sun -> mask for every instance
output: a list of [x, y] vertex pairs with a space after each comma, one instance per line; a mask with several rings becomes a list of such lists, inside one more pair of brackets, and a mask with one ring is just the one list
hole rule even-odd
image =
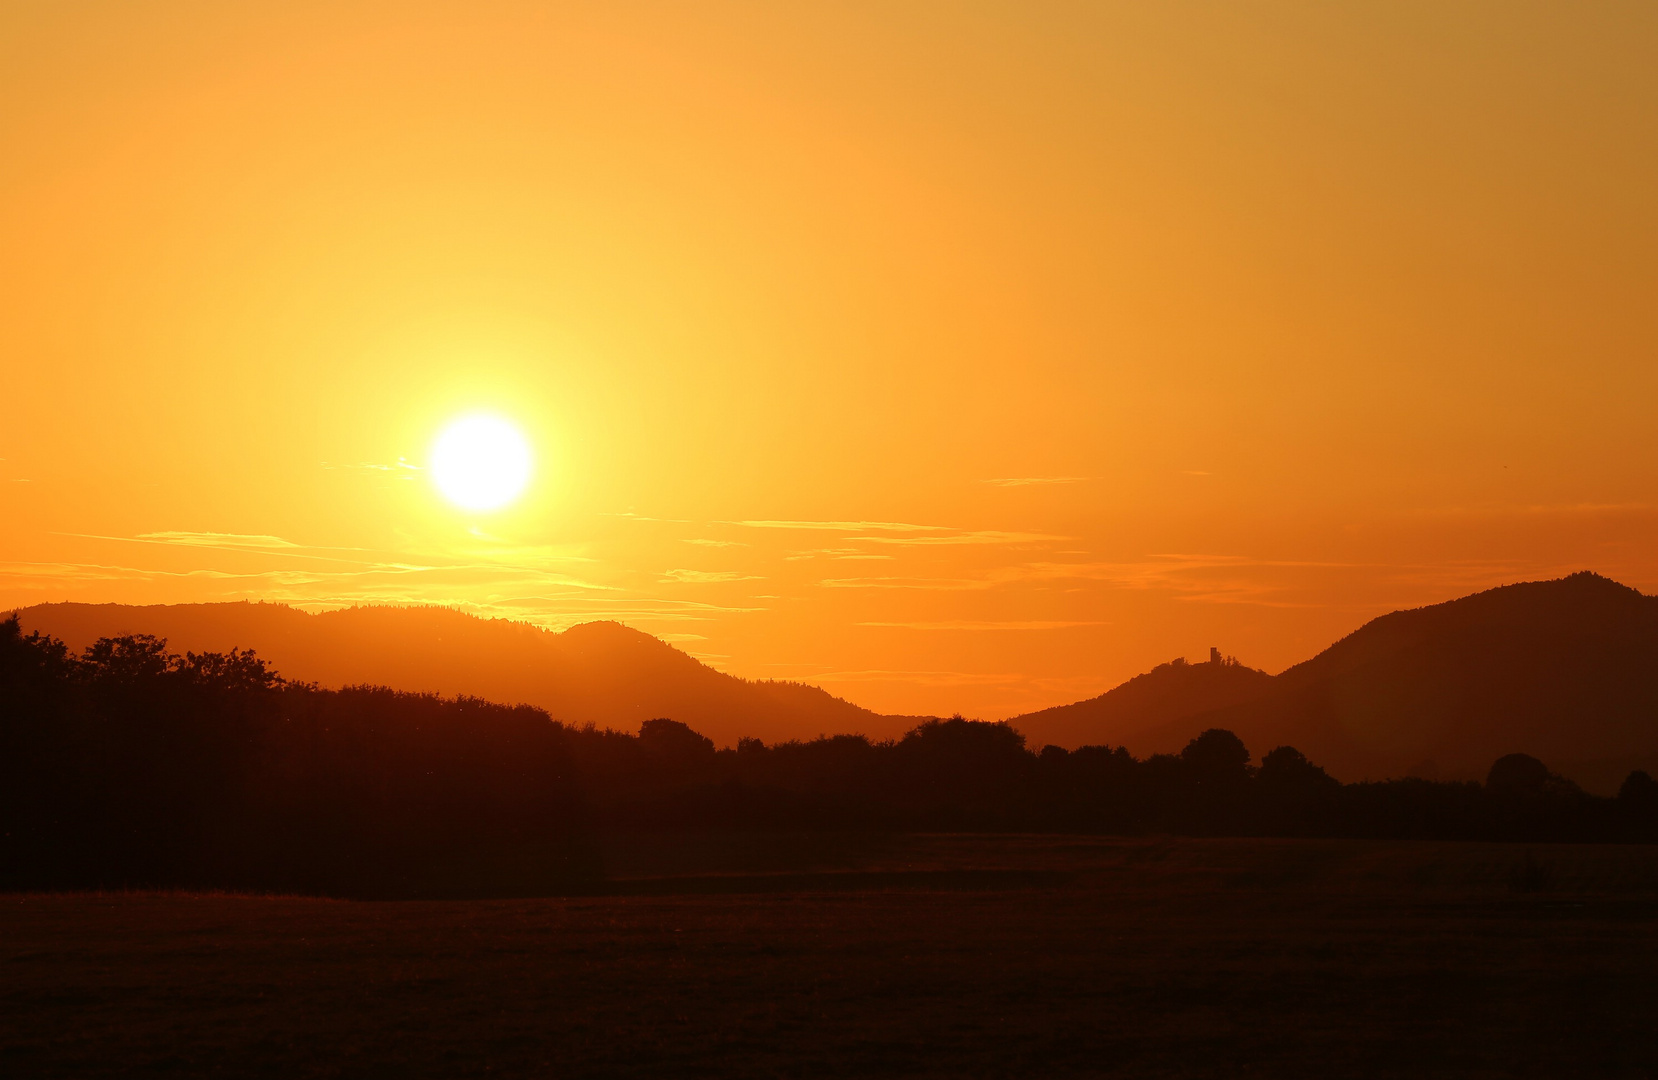
[[491, 414], [474, 414], [451, 421], [438, 435], [430, 453], [430, 468], [433, 481], [444, 497], [459, 508], [476, 511], [498, 510], [508, 505], [522, 494], [530, 479], [532, 456], [529, 445], [511, 421]]

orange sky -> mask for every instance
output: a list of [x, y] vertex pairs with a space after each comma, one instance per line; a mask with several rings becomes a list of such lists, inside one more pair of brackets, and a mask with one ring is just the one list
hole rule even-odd
[[[1222, 650], [1276, 672], [1375, 615], [1500, 583], [1590, 568], [1658, 592], [1658, 6], [1630, 4], [682, 4], [284, 3], [4, 4], [0, 28], [0, 605], [67, 599], [166, 602], [262, 597], [311, 606], [428, 600], [555, 625], [617, 617], [742, 676], [803, 678], [883, 711], [1003, 715], [1091, 695], [1170, 657]], [[468, 516], [439, 500], [421, 466], [442, 422], [474, 408], [511, 416], [535, 445], [539, 471], [529, 495], [507, 512]]]

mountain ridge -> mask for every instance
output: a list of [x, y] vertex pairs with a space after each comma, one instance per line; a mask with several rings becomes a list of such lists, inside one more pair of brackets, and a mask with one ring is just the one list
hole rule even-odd
[[880, 715], [804, 683], [749, 680], [717, 671], [660, 639], [614, 621], [595, 621], [557, 632], [512, 620], [483, 618], [440, 606], [365, 605], [314, 613], [271, 602], [240, 601], [221, 604], [147, 605], [60, 603], [18, 609], [25, 630], [49, 633], [78, 650], [100, 637], [143, 632], [166, 638], [174, 651], [222, 651], [232, 647], [253, 648], [287, 678], [330, 686], [377, 684], [408, 690], [532, 704], [569, 723], [635, 731], [644, 720], [668, 716], [688, 723], [725, 746], [750, 736], [787, 740], [855, 729], [879, 738], [899, 736], [920, 719]]
[[1195, 724], [1233, 729], [1256, 753], [1291, 744], [1346, 781], [1408, 775], [1454, 779], [1479, 779], [1497, 756], [1517, 751], [1533, 754], [1590, 790], [1609, 791], [1632, 769], [1658, 769], [1658, 599], [1588, 571], [1563, 578], [1506, 585], [1433, 605], [1393, 612], [1366, 623], [1325, 650], [1275, 677], [1269, 693], [1174, 722], [1164, 722], [1147, 733], [1148, 748], [1166, 752]]
[[[1632, 768], [1658, 772], [1658, 599], [1591, 572], [1565, 578], [1512, 584], [1372, 619], [1319, 653], [1275, 676], [1216, 656], [1208, 663], [1169, 662], [1089, 699], [1009, 718], [1032, 746], [1124, 745], [1135, 754], [1174, 753], [1207, 727], [1231, 729], [1258, 758], [1278, 745], [1292, 745], [1346, 781], [1408, 775], [1476, 780], [1503, 753], [1529, 752], [1590, 790], [1610, 791]], [[877, 714], [806, 683], [751, 681], [717, 671], [660, 639], [613, 621], [582, 623], [561, 632], [437, 607], [365, 606], [311, 614], [282, 604], [247, 603], [149, 606], [49, 604], [19, 610], [26, 629], [46, 632], [79, 649], [98, 637], [141, 632], [166, 637], [178, 652], [253, 647], [288, 678], [331, 685], [376, 683], [403, 689], [534, 704], [567, 722], [633, 730], [646, 719], [671, 716], [727, 746], [746, 736], [773, 742], [852, 732], [894, 739], [926, 718]]]

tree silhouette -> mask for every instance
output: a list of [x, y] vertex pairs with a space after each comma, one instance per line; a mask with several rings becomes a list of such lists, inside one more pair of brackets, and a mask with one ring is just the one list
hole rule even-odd
[[165, 639], [146, 634], [100, 639], [87, 648], [81, 662], [87, 677], [95, 683], [133, 684], [153, 679], [177, 670], [181, 664], [177, 657], [167, 653]]
[[1194, 776], [1201, 781], [1228, 783], [1240, 782], [1248, 778], [1251, 755], [1241, 739], [1231, 732], [1223, 729], [1208, 729], [1190, 741], [1180, 754], [1180, 758], [1192, 771]]
[[51, 638], [23, 634], [16, 618], [0, 620], [0, 889], [142, 886], [254, 888], [363, 896], [507, 895], [584, 888], [597, 874], [592, 836], [602, 829], [938, 829], [1567, 840], [1658, 840], [1658, 781], [1632, 772], [1616, 800], [1590, 797], [1531, 755], [1508, 754], [1493, 764], [1485, 784], [1407, 780], [1342, 785], [1291, 746], [1276, 747], [1253, 769], [1247, 746], [1230, 730], [1205, 730], [1177, 754], [1138, 760], [1121, 747], [1030, 750], [1011, 726], [956, 717], [922, 723], [900, 740], [879, 742], [851, 734], [773, 745], [746, 738], [729, 751], [672, 718], [648, 719], [635, 734], [562, 725], [538, 709], [361, 687], [335, 691], [286, 682], [251, 651], [173, 655], [161, 639], [137, 634], [99, 640], [76, 658]]

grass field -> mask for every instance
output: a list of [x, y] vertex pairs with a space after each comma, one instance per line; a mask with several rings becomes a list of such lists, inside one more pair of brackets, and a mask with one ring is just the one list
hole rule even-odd
[[139, 894], [0, 897], [0, 1073], [10, 1078], [170, 1075], [319, 1077], [532, 1076], [1658, 1076], [1658, 848], [1280, 841], [927, 836], [874, 839], [777, 837], [616, 838], [607, 851], [614, 884], [606, 895], [483, 902], [357, 903], [302, 898]]

